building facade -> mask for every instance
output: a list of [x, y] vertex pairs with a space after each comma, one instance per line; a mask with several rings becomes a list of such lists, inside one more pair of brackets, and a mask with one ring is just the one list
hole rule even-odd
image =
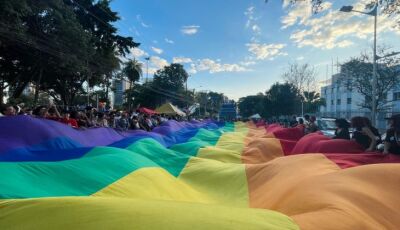
[[222, 104], [219, 113], [219, 119], [226, 121], [232, 121], [236, 119], [238, 114], [237, 104], [232, 101], [230, 101], [230, 102]]
[[[343, 82], [346, 78], [339, 73], [332, 76], [330, 83], [328, 85], [321, 87], [321, 98], [325, 98], [326, 105], [320, 107], [320, 117], [345, 118], [349, 120], [355, 116], [362, 116], [371, 117], [371, 111], [362, 107], [361, 105], [365, 100], [364, 96], [358, 92], [356, 88], [351, 87], [351, 85]], [[384, 118], [400, 112], [400, 81], [399, 84], [387, 93], [387, 105], [388, 109], [377, 113], [377, 128], [383, 130], [387, 128], [387, 122]]]
[[112, 95], [113, 101], [113, 106], [121, 106], [126, 102], [124, 94], [126, 90], [128, 90], [130, 87], [129, 81], [128, 81], [124, 79], [121, 80], [117, 79], [119, 80], [114, 80], [113, 84], [114, 88], [113, 97]]

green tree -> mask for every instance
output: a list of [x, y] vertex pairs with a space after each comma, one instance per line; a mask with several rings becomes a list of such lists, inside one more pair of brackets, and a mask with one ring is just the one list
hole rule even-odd
[[[69, 75], [72, 70], [82, 72], [83, 70], [78, 58], [85, 58], [89, 52], [88, 48], [89, 37], [78, 22], [72, 9], [65, 6], [64, 2], [55, 0], [45, 1], [38, 1], [19, 0], [12, 3], [9, 1], [3, 1], [1, 15], [2, 27], [0, 40], [1, 46], [1, 67], [2, 77], [8, 77], [7, 81], [12, 90], [12, 97], [18, 97], [30, 82], [36, 83], [36, 91], [35, 99], [36, 101], [40, 87], [47, 79], [52, 80], [62, 72]], [[2, 20], [12, 12], [19, 12], [12, 15], [16, 17], [12, 20]], [[24, 10], [18, 9], [22, 5]]]
[[212, 91], [208, 93], [209, 102], [210, 106], [210, 112], [211, 110], [210, 116], [213, 117], [218, 113], [222, 105], [224, 99], [224, 95], [222, 93], [212, 92]]
[[287, 83], [275, 83], [266, 93], [267, 100], [269, 101], [268, 109], [268, 113], [274, 116], [285, 115], [291, 115], [295, 114], [299, 112], [299, 108], [301, 105], [301, 96], [299, 90], [293, 84]]
[[265, 96], [261, 93], [259, 93], [261, 94], [244, 97], [239, 99], [238, 106], [239, 107], [240, 115], [245, 118], [250, 117], [250, 116], [258, 113], [259, 114], [263, 116], [265, 116], [266, 109], [267, 105], [267, 100]]
[[193, 97], [192, 93], [186, 93], [185, 89], [184, 84], [188, 77], [187, 72], [181, 64], [172, 64], [167, 66], [160, 70], [155, 73], [153, 81], [148, 82], [137, 88], [137, 90], [133, 90], [134, 100], [134, 104], [153, 108], [163, 104], [167, 102], [170, 102], [181, 107], [185, 107], [189, 103], [193, 102]]
[[368, 54], [363, 54], [359, 57], [352, 58], [341, 66], [341, 76], [338, 80], [340, 85], [344, 86], [351, 90], [356, 89], [365, 99], [358, 105], [372, 111], [372, 97], [375, 96], [376, 100], [376, 111], [382, 111], [387, 109], [390, 101], [387, 98], [388, 93], [397, 85], [400, 80], [400, 71], [399, 67], [400, 60], [394, 57], [385, 57], [387, 53], [381, 49], [379, 53], [383, 58], [380, 59], [377, 68], [378, 78], [377, 82], [376, 95], [373, 95], [372, 84], [373, 68], [372, 59]]
[[315, 113], [319, 111], [320, 106], [325, 106], [326, 104], [325, 99], [320, 98], [320, 94], [314, 91], [309, 91], [311, 92], [305, 91], [303, 94], [304, 100], [303, 98], [304, 104], [304, 112], [307, 113]]
[[11, 96], [15, 98], [19, 97], [26, 86], [32, 83], [36, 85], [37, 99], [39, 90], [45, 90], [57, 100], [67, 104], [73, 104], [76, 96], [85, 92], [82, 86], [86, 81], [91, 86], [102, 84], [107, 76], [119, 67], [119, 57], [127, 54], [130, 48], [138, 46], [131, 37], [123, 37], [118, 34], [114, 24], [119, 18], [117, 14], [110, 9], [109, 0], [52, 0], [44, 1], [22, 0], [5, 0], [0, 2], [0, 74], [1, 80], [0, 95], [6, 83], [11, 89]]
[[207, 112], [207, 107], [208, 109], [210, 105], [209, 101], [210, 99], [208, 93], [209, 92], [197, 92], [195, 96], [195, 100], [200, 106], [199, 112], [201, 115], [205, 115]]
[[141, 63], [134, 59], [129, 61], [125, 63], [125, 67], [123, 69], [123, 74], [127, 79], [129, 82], [129, 90], [125, 93], [128, 105], [128, 109], [132, 109], [133, 99], [133, 89], [135, 82], [139, 81], [143, 73], [142, 68], [142, 63]]
[[128, 80], [132, 83], [134, 83], [140, 80], [140, 79], [143, 74], [142, 67], [142, 63], [141, 63], [134, 59], [135, 60], [131, 60], [125, 63], [125, 67], [123, 69], [123, 73]]
[[283, 79], [287, 82], [295, 86], [300, 92], [303, 95], [304, 91], [308, 91], [315, 90], [317, 85], [316, 78], [316, 74], [314, 68], [308, 64], [306, 64], [290, 63], [286, 71], [282, 76]]
[[173, 63], [169, 66], [164, 67], [162, 70], [159, 70], [155, 73], [153, 82], [152, 82], [150, 90], [154, 91], [154, 95], [157, 99], [157, 105], [160, 105], [168, 101], [172, 102], [180, 107], [185, 107], [186, 105], [185, 89], [184, 84], [188, 78], [188, 74], [182, 65]]

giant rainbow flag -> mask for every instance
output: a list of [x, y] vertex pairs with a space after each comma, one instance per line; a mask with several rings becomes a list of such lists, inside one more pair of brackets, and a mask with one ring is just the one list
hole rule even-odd
[[18, 116], [10, 118], [0, 118], [0, 229], [67, 229], [230, 229], [302, 229], [317, 230], [400, 229], [400, 160], [399, 156], [365, 153], [353, 142], [341, 140], [331, 140], [319, 134], [313, 134], [303, 137], [298, 129], [285, 129], [276, 125], [258, 127], [250, 123], [182, 122], [167, 122], [150, 133], [140, 131], [119, 133], [111, 129], [100, 128], [78, 131], [53, 121]]

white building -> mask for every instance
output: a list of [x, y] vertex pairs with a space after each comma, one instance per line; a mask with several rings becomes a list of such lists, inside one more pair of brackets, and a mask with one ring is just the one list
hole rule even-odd
[[125, 102], [125, 98], [124, 94], [126, 90], [130, 88], [130, 85], [128, 80], [123, 79], [121, 80], [114, 80], [114, 83], [113, 83], [115, 91], [114, 92], [112, 97], [113, 99], [113, 106], [121, 106]]
[[[320, 111], [320, 115], [324, 117], [344, 118], [349, 119], [355, 116], [363, 116], [370, 117], [371, 113], [370, 110], [361, 107], [360, 104], [365, 100], [364, 96], [359, 93], [356, 88], [350, 86], [346, 86], [349, 84], [344, 84], [345, 79], [340, 73], [332, 76], [332, 78], [329, 84], [325, 86], [321, 87], [321, 98], [324, 98], [326, 102], [326, 106], [321, 106]], [[377, 116], [377, 126], [379, 129], [383, 129], [387, 128], [387, 123], [384, 118], [389, 116], [394, 113], [400, 113], [400, 81], [398, 86], [393, 89], [388, 93], [387, 98], [388, 103], [387, 105], [389, 109], [384, 112], [379, 112]]]

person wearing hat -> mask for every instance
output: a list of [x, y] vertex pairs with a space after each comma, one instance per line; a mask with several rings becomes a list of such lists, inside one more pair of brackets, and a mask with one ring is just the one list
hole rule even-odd
[[390, 122], [390, 124], [391, 128], [387, 130], [386, 135], [386, 137], [384, 141], [384, 154], [392, 153], [393, 154], [400, 154], [400, 114], [395, 114], [397, 115], [393, 115], [389, 118], [387, 118]]

